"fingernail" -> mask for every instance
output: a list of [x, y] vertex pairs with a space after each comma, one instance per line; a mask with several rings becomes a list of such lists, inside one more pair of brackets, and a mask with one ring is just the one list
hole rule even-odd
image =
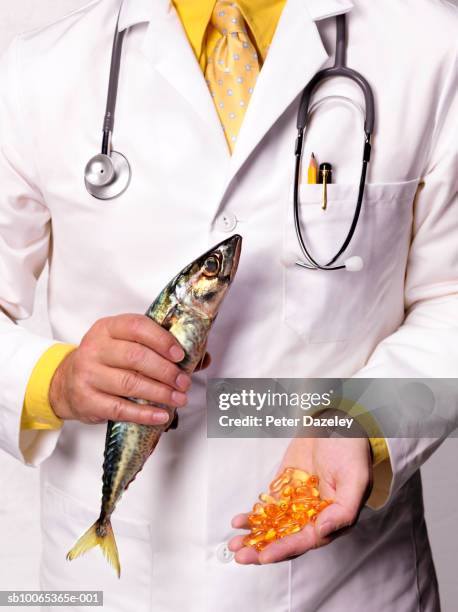
[[180, 406], [184, 406], [186, 404], [187, 398], [186, 394], [177, 391], [173, 391], [172, 394], [172, 399], [173, 403]]
[[177, 376], [176, 380], [176, 384], [179, 388], [183, 390], [187, 390], [189, 388], [191, 381], [190, 377], [183, 373], [181, 373]]
[[324, 522], [319, 528], [319, 534], [322, 539], [332, 533], [335, 529], [334, 525], [330, 522]]
[[174, 361], [181, 361], [184, 357], [184, 353], [183, 349], [175, 345], [173, 345], [170, 349], [169, 353]]
[[164, 424], [168, 422], [170, 417], [169, 416], [166, 412], [162, 411], [160, 412], [155, 412], [153, 415], [153, 423], [158, 424]]

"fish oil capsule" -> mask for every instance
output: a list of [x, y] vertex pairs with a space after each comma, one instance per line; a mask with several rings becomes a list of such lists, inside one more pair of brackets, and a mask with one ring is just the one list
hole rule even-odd
[[296, 523], [292, 523], [289, 525], [285, 526], [278, 530], [278, 534], [279, 538], [280, 538], [296, 533], [300, 531], [302, 527], [298, 524]]
[[316, 504], [316, 498], [314, 497], [308, 497], [303, 496], [299, 497], [293, 498], [292, 502], [294, 503], [298, 503], [303, 504], [309, 506]]
[[291, 496], [294, 492], [294, 490], [292, 486], [287, 484], [281, 490], [281, 496], [284, 497], [291, 497]]
[[264, 539], [265, 534], [264, 530], [258, 530], [244, 537], [242, 541], [245, 546], [254, 546], [258, 543], [265, 539], [265, 537]]
[[249, 523], [251, 527], [260, 527], [264, 524], [265, 520], [265, 517], [258, 515], [249, 515], [248, 518], [248, 523]]
[[291, 478], [289, 474], [285, 474], [285, 472], [284, 472], [279, 476], [273, 480], [269, 487], [271, 492], [276, 492], [280, 491], [283, 486], [289, 483]]
[[277, 501], [274, 497], [266, 493], [261, 493], [259, 496], [259, 500], [265, 504], [275, 504]]
[[273, 521], [273, 527], [275, 527], [278, 531], [278, 529], [287, 525], [291, 523], [291, 516], [284, 514]]
[[264, 535], [264, 540], [267, 542], [275, 540], [277, 536], [276, 534], [276, 530], [272, 528], [271, 527]]
[[292, 474], [292, 479], [294, 480], [298, 480], [304, 483], [308, 481], [310, 477], [309, 473], [303, 470], [296, 468], [295, 468]]
[[252, 514], [247, 518], [252, 532], [243, 538], [244, 545], [253, 547], [259, 551], [264, 549], [270, 542], [299, 531], [310, 522], [314, 522], [321, 511], [333, 502], [329, 500], [321, 500], [318, 485], [319, 481], [317, 477], [297, 468], [288, 467], [270, 484], [269, 493], [260, 493], [259, 501], [254, 504]]
[[310, 487], [306, 486], [308, 485], [301, 485], [294, 488], [294, 497], [306, 496], [310, 496]]

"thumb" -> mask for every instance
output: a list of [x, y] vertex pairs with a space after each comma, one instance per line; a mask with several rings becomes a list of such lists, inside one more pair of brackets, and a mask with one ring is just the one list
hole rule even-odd
[[367, 484], [356, 481], [348, 481], [338, 485], [336, 489], [334, 502], [321, 512], [315, 524], [316, 529], [320, 539], [324, 539], [332, 533], [350, 526], [355, 522], [357, 518], [364, 501], [364, 496]]

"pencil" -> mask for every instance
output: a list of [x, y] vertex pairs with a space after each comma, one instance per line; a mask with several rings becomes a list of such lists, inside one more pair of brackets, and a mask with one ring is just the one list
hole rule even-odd
[[317, 178], [318, 168], [317, 164], [316, 159], [313, 152], [312, 152], [308, 169], [308, 184], [316, 184], [317, 182]]

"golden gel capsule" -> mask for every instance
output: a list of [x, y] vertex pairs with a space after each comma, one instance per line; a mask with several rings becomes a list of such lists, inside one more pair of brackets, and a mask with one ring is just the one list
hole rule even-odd
[[295, 468], [292, 474], [292, 479], [295, 479], [300, 481], [304, 483], [309, 481], [310, 477], [309, 473], [306, 472], [297, 468]]
[[298, 532], [310, 522], [314, 522], [321, 511], [333, 502], [329, 500], [321, 500], [318, 487], [319, 482], [317, 477], [297, 468], [288, 467], [271, 482], [268, 493], [260, 493], [259, 501], [254, 504], [252, 512], [247, 519], [252, 532], [243, 538], [244, 545], [254, 547], [257, 551], [261, 551], [272, 542], [276, 540]]
[[261, 493], [259, 496], [259, 500], [264, 503], [267, 504], [275, 504], [277, 500], [272, 496], [266, 493]]
[[290, 482], [291, 477], [287, 474], [285, 475], [284, 473], [272, 481], [269, 488], [271, 492], [275, 493], [281, 490], [282, 487]]
[[293, 487], [289, 485], [285, 485], [281, 490], [281, 496], [284, 497], [290, 497], [294, 492], [294, 491]]
[[253, 509], [253, 513], [261, 515], [265, 515], [265, 510], [263, 504], [262, 504], [258, 502], [254, 504]]

